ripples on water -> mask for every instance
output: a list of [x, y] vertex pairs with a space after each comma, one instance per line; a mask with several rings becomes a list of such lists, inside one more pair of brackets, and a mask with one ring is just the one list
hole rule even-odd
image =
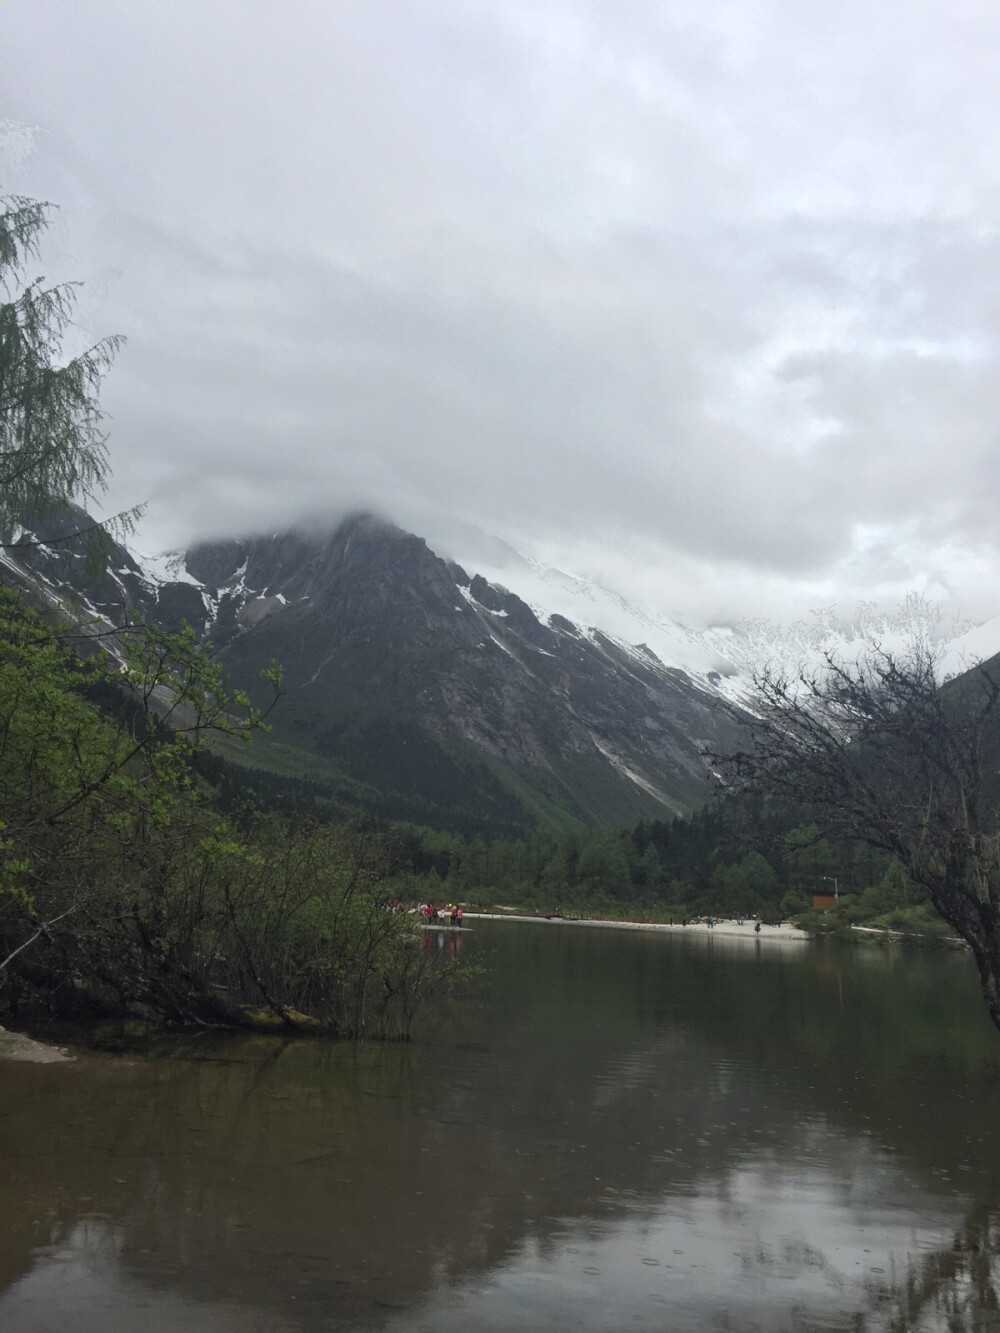
[[0, 1068], [0, 1216], [0, 1330], [53, 1333], [358, 1329], [419, 1330], [623, 1329], [868, 1330], [995, 1329], [1000, 1039], [986, 1021], [964, 956], [841, 952], [809, 946], [728, 948], [723, 942], [498, 923], [478, 926], [461, 947], [490, 970], [481, 992], [426, 1022], [412, 1046], [357, 1048], [259, 1039], [181, 1044], [150, 1057], [81, 1056], [70, 1064]]

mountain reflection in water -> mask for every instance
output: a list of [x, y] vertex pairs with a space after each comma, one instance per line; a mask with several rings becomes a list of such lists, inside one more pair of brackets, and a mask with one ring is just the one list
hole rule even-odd
[[965, 1328], [990, 1328], [1000, 1156], [995, 1110], [1000, 1079], [1000, 1040], [983, 1015], [971, 966], [963, 955], [852, 951], [480, 922], [463, 943], [464, 956], [489, 967], [485, 982], [453, 1012], [430, 1015], [411, 1046], [353, 1047], [263, 1039], [181, 1042], [148, 1058], [84, 1054], [68, 1065], [4, 1065], [0, 1074], [0, 1207], [0, 1327], [7, 1333], [119, 1330], [409, 1330], [618, 1329], [636, 1320], [658, 1329], [946, 1329], [948, 1303], [966, 1302]]

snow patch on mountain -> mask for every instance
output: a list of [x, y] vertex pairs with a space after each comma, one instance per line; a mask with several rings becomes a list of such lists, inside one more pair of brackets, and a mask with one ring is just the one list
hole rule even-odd
[[140, 571], [140, 576], [150, 587], [156, 587], [171, 583], [184, 583], [200, 588], [204, 587], [202, 582], [193, 577], [187, 570], [185, 553], [174, 551], [157, 554], [149, 554], [131, 547], [130, 552]]
[[905, 660], [918, 644], [937, 660], [938, 677], [943, 680], [966, 670], [1000, 652], [1000, 617], [978, 624], [946, 613], [939, 605], [913, 593], [900, 605], [891, 611], [869, 602], [858, 607], [849, 617], [841, 617], [833, 607], [814, 612], [812, 620], [784, 626], [767, 621], [745, 621], [732, 636], [729, 651], [742, 676], [748, 677], [765, 665], [790, 677], [822, 670], [829, 659], [850, 667], [875, 650]]
[[495, 562], [479, 560], [475, 570], [491, 584], [516, 593], [546, 627], [566, 629], [554, 617], [570, 622], [575, 630], [596, 643], [595, 632], [648, 665], [651, 654], [666, 668], [683, 670], [698, 688], [739, 702], [751, 697], [753, 674], [766, 665], [792, 676], [823, 669], [828, 656], [849, 666], [874, 648], [904, 657], [916, 642], [925, 643], [937, 656], [942, 681], [1000, 653], [1000, 616], [979, 624], [945, 613], [939, 606], [914, 593], [893, 610], [864, 603], [845, 617], [831, 607], [816, 611], [810, 620], [784, 625], [762, 619], [696, 629], [589, 580], [524, 557], [510, 548], [500, 548]]
[[510, 550], [510, 558], [494, 563], [468, 563], [490, 584], [513, 592], [526, 603], [541, 623], [553, 629], [553, 617], [561, 617], [580, 630], [597, 630], [631, 652], [642, 643], [665, 665], [685, 670], [696, 683], [703, 683], [710, 672], [723, 677], [734, 674], [736, 666], [719, 648], [720, 639], [702, 631], [692, 630], [674, 620], [588, 580], [525, 558]]
[[1000, 652], [1000, 617], [995, 617], [972, 627], [943, 648], [940, 670], [945, 679], [960, 674], [980, 662], [985, 661]]

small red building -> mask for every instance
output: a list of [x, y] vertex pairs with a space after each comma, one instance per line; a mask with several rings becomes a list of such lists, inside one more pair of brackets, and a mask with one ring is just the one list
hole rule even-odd
[[817, 892], [812, 894], [812, 905], [815, 910], [830, 910], [834, 908], [838, 900], [837, 896], [832, 893], [827, 893]]

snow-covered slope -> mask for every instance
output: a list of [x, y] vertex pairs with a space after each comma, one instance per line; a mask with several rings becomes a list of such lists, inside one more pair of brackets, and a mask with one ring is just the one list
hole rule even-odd
[[960, 673], [1000, 652], [1000, 616], [979, 624], [954, 617], [916, 594], [892, 610], [865, 603], [846, 615], [831, 607], [815, 612], [809, 620], [785, 624], [761, 619], [696, 629], [587, 579], [535, 562], [506, 547], [490, 561], [479, 560], [475, 568], [488, 582], [506, 587], [528, 603], [541, 622], [549, 624], [553, 615], [564, 617], [583, 629], [599, 630], [626, 648], [642, 645], [650, 649], [664, 665], [686, 671], [700, 688], [739, 701], [749, 697], [752, 674], [767, 664], [792, 674], [822, 667], [828, 655], [848, 663], [874, 647], [904, 656], [916, 641], [926, 642], [938, 653], [941, 679]]
[[[700, 691], [738, 701], [749, 700], [752, 674], [766, 663], [792, 674], [821, 667], [827, 654], [849, 663], [873, 646], [903, 654], [918, 639], [938, 652], [941, 679], [956, 675], [1000, 652], [1000, 616], [977, 624], [945, 614], [941, 608], [915, 595], [890, 611], [867, 603], [845, 615], [830, 607], [814, 613], [808, 620], [785, 624], [757, 619], [696, 629], [600, 583], [529, 559], [504, 542], [475, 533], [468, 551], [438, 550], [439, 555], [456, 558], [462, 568], [519, 597], [547, 628], [560, 617], [590, 639], [596, 632], [648, 666], [651, 654], [668, 669], [684, 671]], [[119, 547], [94, 608], [84, 595], [82, 607], [106, 616], [109, 606], [139, 605], [143, 611], [184, 617], [209, 634], [218, 615], [220, 590], [241, 601], [269, 601], [269, 595], [284, 596], [280, 588], [245, 587], [246, 565], [230, 573], [223, 590], [192, 574], [186, 553], [177, 551], [156, 555]], [[53, 597], [66, 580], [66, 547], [47, 550], [48, 530], [31, 536], [40, 544], [25, 551], [5, 553], [11, 575], [26, 565]], [[66, 524], [52, 530], [61, 539], [63, 527], [86, 521], [86, 514], [73, 510]]]
[[204, 585], [187, 571], [184, 552], [174, 551], [157, 554], [149, 554], [132, 547], [130, 552], [146, 582], [152, 587], [170, 583], [187, 583], [200, 588]]
[[890, 610], [863, 603], [851, 616], [841, 616], [832, 608], [816, 612], [810, 620], [785, 626], [765, 621], [743, 621], [728, 640], [731, 659], [743, 680], [765, 664], [789, 674], [821, 670], [828, 658], [850, 665], [875, 648], [904, 660], [918, 643], [937, 659], [937, 672], [941, 681], [960, 673], [1000, 652], [1000, 617], [978, 624], [951, 616], [939, 606], [913, 593], [899, 606]]

